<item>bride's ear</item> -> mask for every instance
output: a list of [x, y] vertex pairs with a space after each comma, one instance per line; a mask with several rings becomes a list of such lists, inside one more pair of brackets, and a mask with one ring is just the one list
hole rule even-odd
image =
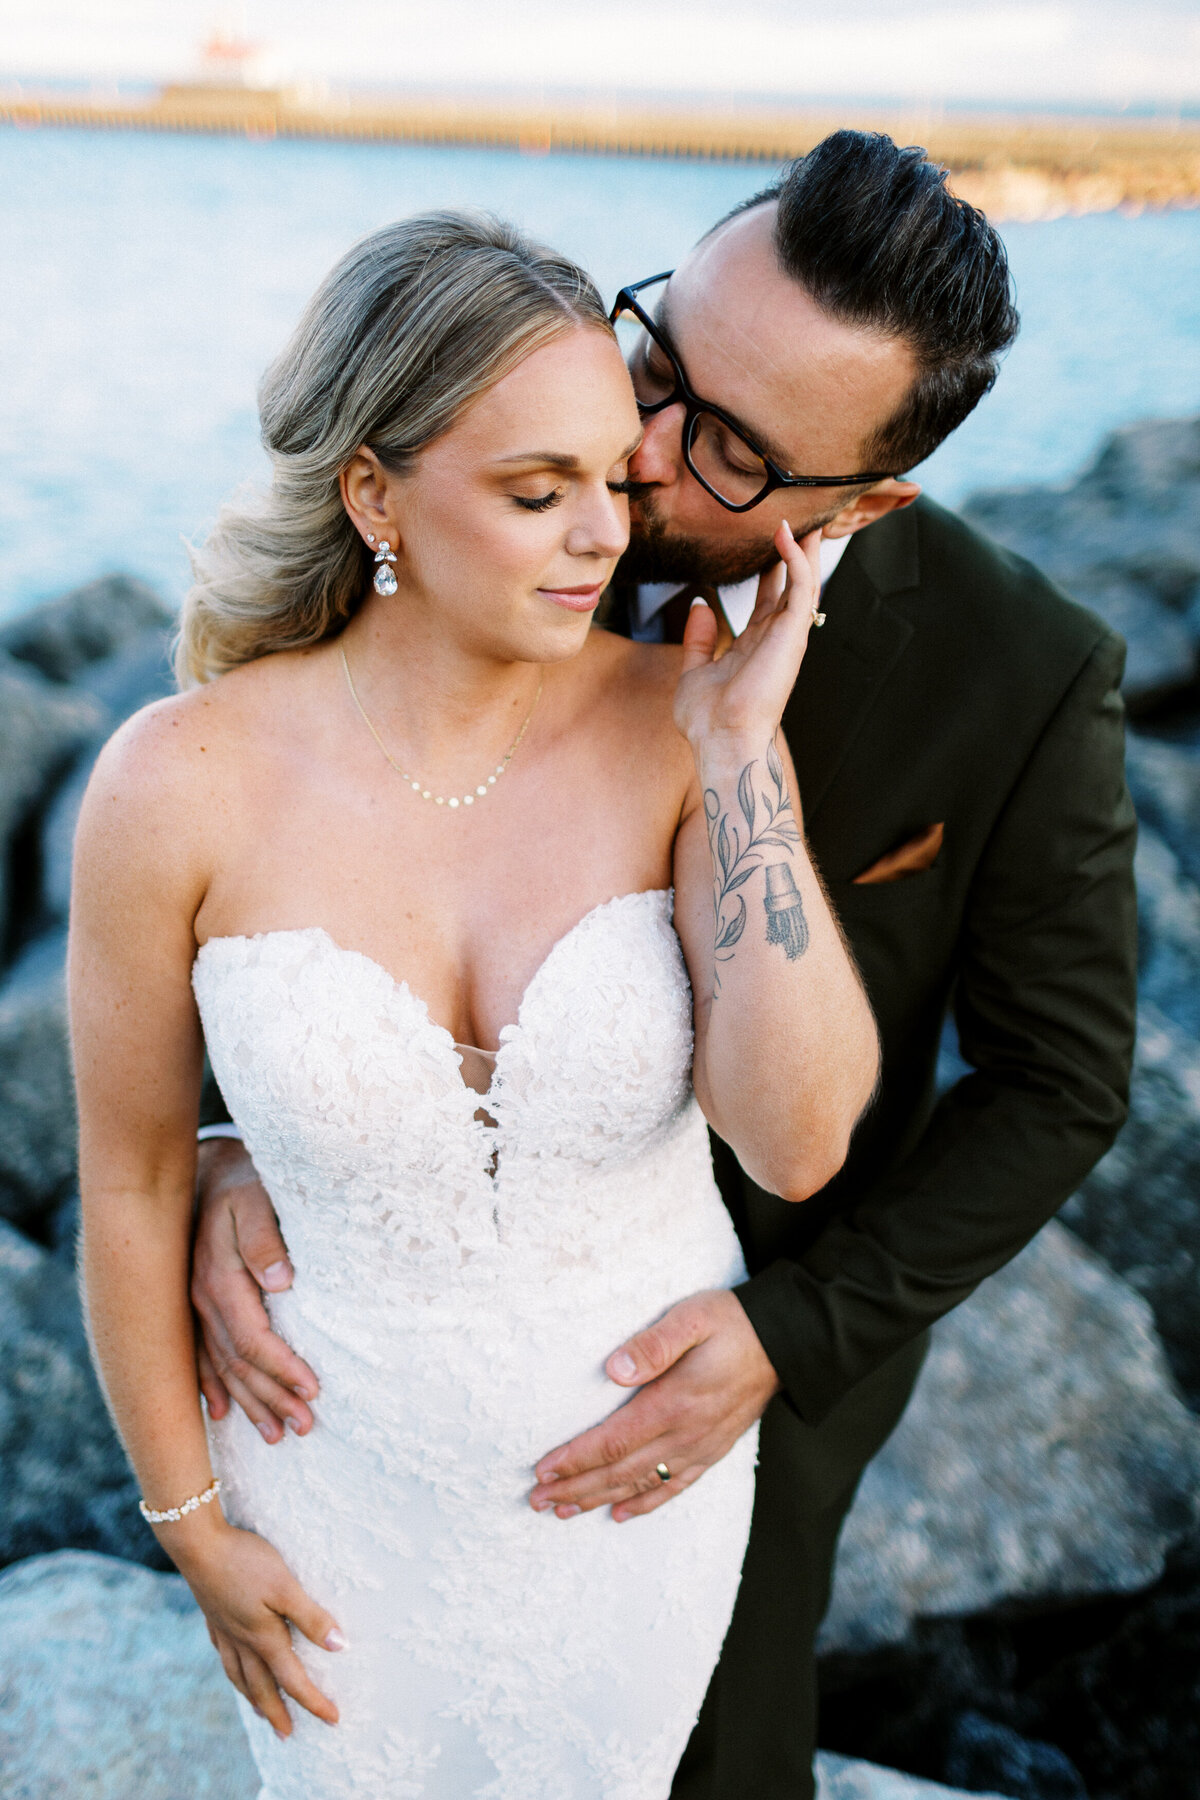
[[362, 444], [341, 471], [338, 479], [345, 511], [360, 533], [370, 544], [389, 536], [394, 548], [398, 548], [395, 525], [390, 515], [387, 474], [374, 451]]

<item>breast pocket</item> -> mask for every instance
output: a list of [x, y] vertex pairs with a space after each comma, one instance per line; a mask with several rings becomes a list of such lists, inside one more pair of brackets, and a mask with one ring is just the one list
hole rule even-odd
[[831, 898], [877, 1009], [918, 1005], [931, 987], [940, 984], [955, 953], [961, 917], [945, 867], [940, 865], [890, 882], [866, 886], [843, 881], [832, 889]]

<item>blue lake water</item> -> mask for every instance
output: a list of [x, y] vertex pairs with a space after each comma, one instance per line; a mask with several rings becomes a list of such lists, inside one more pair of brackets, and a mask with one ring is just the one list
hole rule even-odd
[[[0, 615], [110, 568], [142, 573], [177, 599], [188, 579], [183, 537], [202, 535], [223, 495], [265, 467], [257, 445], [254, 384], [323, 272], [357, 236], [399, 215], [431, 205], [477, 204], [509, 216], [584, 261], [609, 297], [620, 283], [670, 266], [710, 222], [770, 177], [762, 166], [521, 155], [515, 153], [72, 132], [0, 131]], [[931, 493], [952, 503], [979, 486], [1066, 479], [1087, 459], [1103, 431], [1134, 418], [1200, 410], [1200, 210], [1130, 218], [1106, 215], [1005, 228], [1025, 324], [995, 391], [922, 472]]]

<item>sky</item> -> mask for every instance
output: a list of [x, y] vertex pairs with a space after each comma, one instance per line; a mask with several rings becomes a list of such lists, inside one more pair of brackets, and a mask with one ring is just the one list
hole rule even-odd
[[0, 81], [157, 82], [196, 74], [198, 46], [218, 25], [262, 45], [262, 79], [347, 85], [652, 91], [910, 103], [1173, 110], [1200, 106], [1200, 5], [1194, 0], [928, 0], [861, 0], [838, 7], [807, 0], [252, 0], [225, 6], [206, 0], [0, 0]]

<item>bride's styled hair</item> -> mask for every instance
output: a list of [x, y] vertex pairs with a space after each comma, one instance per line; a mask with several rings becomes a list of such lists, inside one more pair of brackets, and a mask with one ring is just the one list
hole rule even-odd
[[330, 272], [308, 306], [289, 344], [265, 374], [259, 390], [261, 437], [273, 468], [268, 490], [239, 496], [223, 507], [205, 544], [192, 552], [194, 583], [183, 604], [175, 657], [179, 685], [192, 686], [257, 657], [315, 643], [340, 631], [366, 592], [372, 559], [341, 503], [338, 475], [361, 445], [367, 444], [391, 472], [404, 473], [422, 448], [450, 427], [465, 407], [535, 350], [578, 323], [612, 331], [600, 295], [588, 275], [564, 256], [532, 242], [511, 226], [484, 214], [439, 210], [395, 223], [361, 240]]

